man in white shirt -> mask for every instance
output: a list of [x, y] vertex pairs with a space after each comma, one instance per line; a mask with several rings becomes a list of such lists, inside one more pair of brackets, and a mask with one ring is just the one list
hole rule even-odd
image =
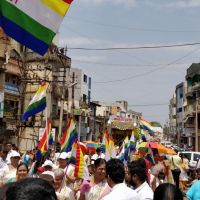
[[6, 146], [6, 151], [8, 152], [7, 155], [6, 160], [7, 164], [10, 164], [11, 163], [10, 158], [12, 154], [13, 150], [12, 149], [12, 144], [11, 143], [7, 143]]
[[131, 176], [131, 185], [135, 188], [135, 192], [140, 195], [140, 200], [153, 200], [153, 192], [152, 190], [146, 181], [147, 179], [146, 169], [143, 167], [141, 165], [139, 161], [132, 161], [128, 166], [128, 170]]
[[110, 159], [106, 164], [106, 172], [108, 176], [107, 180], [108, 184], [112, 189], [112, 191], [101, 200], [140, 200], [140, 199], [136, 192], [130, 188], [126, 186], [126, 185], [124, 182], [125, 176], [125, 172], [124, 165], [122, 161], [118, 159]]
[[97, 160], [99, 158], [105, 159], [105, 154], [102, 153], [102, 149], [100, 147], [96, 149], [96, 153], [91, 157], [91, 163], [93, 164], [95, 160]]

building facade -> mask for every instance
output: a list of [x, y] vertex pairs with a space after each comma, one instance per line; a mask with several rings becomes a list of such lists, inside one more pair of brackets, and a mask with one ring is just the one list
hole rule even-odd
[[176, 136], [176, 97], [174, 94], [173, 96], [170, 100], [169, 105], [169, 137], [171, 138], [175, 138]]
[[20, 96], [20, 81], [22, 69], [23, 67], [21, 51], [21, 46], [16, 42], [4, 34], [1, 28], [0, 30], [0, 144], [7, 141], [14, 142], [16, 140], [18, 133], [19, 118]]
[[185, 144], [184, 137], [184, 123], [183, 121], [185, 113], [184, 112], [184, 105], [185, 93], [185, 89], [184, 82], [181, 83], [176, 86], [175, 94], [176, 96], [176, 135], [177, 143], [180, 147], [180, 144]]
[[77, 68], [71, 68], [70, 71], [70, 82], [67, 84], [69, 85], [68, 92], [68, 111], [72, 113], [73, 113], [74, 116], [77, 123], [77, 127], [79, 135], [80, 140], [83, 141], [88, 139], [92, 140], [92, 135], [94, 135], [94, 122], [95, 124], [94, 117], [95, 113], [95, 108], [91, 102], [92, 81], [91, 77], [82, 70]]
[[185, 120], [186, 137], [188, 138], [188, 145], [191, 146], [195, 147], [196, 151], [200, 151], [200, 64], [193, 63], [187, 70], [186, 79], [187, 83], [187, 87], [185, 113], [186, 113]]

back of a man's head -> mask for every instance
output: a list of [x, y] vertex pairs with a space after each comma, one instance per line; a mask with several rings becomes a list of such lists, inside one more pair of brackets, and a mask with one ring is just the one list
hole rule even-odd
[[142, 183], [146, 181], [147, 179], [146, 169], [144, 165], [142, 165], [140, 160], [136, 160], [138, 161], [131, 161], [133, 162], [129, 163], [128, 168], [129, 168], [129, 172], [131, 175], [132, 176], [136, 176], [138, 180]]
[[20, 181], [18, 181], [10, 185], [11, 186], [7, 188], [5, 200], [57, 200], [56, 194], [54, 189], [53, 186], [46, 181], [39, 178], [28, 178]]
[[124, 165], [122, 161], [118, 159], [113, 159], [109, 160], [106, 164], [106, 173], [109, 177], [115, 184], [122, 183], [123, 183], [125, 176], [125, 172]]

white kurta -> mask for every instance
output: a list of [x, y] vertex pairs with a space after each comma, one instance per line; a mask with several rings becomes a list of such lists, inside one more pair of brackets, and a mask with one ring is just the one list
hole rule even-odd
[[152, 190], [146, 181], [144, 183], [137, 188], [135, 190], [136, 193], [139, 194], [140, 198], [140, 200], [153, 200], [153, 192]]
[[112, 189], [111, 193], [110, 193], [103, 198], [102, 200], [140, 200], [139, 196], [135, 191], [128, 187], [123, 183], [122, 183], [115, 185]]

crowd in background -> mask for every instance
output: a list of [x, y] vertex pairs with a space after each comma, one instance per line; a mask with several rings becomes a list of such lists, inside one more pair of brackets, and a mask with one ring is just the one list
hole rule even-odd
[[12, 200], [25, 199], [39, 199], [78, 200], [127, 200], [131, 199], [140, 200], [184, 200], [182, 199], [196, 200], [200, 199], [200, 169], [196, 168], [196, 175], [193, 181], [189, 181], [191, 177], [189, 173], [188, 160], [184, 155], [174, 155], [167, 158], [165, 156], [155, 155], [152, 163], [148, 156], [137, 159], [131, 162], [124, 162], [116, 158], [105, 161], [105, 156], [99, 147], [93, 155], [84, 155], [85, 162], [83, 179], [74, 177], [75, 165], [75, 161], [72, 157], [71, 153], [50, 151], [42, 160], [35, 159], [35, 151], [29, 151], [21, 155], [16, 146], [8, 143], [4, 146], [0, 146], [0, 199]]

